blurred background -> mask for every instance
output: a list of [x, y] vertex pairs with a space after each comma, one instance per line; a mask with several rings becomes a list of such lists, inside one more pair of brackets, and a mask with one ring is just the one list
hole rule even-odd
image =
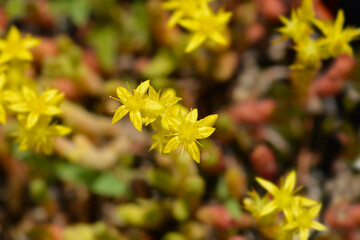
[[[289, 79], [289, 67], [294, 61], [295, 55], [290, 42], [272, 43], [280, 36], [276, 31], [281, 25], [278, 16], [289, 15], [291, 8], [299, 5], [300, 0], [217, 0], [210, 4], [215, 9], [223, 8], [233, 13], [229, 26], [229, 46], [219, 48], [209, 43], [187, 55], [184, 50], [190, 34], [180, 27], [167, 28], [167, 22], [171, 13], [162, 9], [160, 0], [0, 0], [0, 35], [4, 38], [11, 25], [15, 25], [24, 34], [30, 33], [42, 41], [33, 51], [34, 59], [26, 73], [43, 86], [51, 86], [65, 93], [66, 99], [62, 106], [64, 113], [57, 121], [73, 129], [69, 136], [55, 139], [54, 153], [48, 156], [31, 151], [19, 151], [10, 134], [14, 127], [14, 119], [8, 119], [8, 124], [0, 126], [0, 239], [33, 240], [256, 240], [266, 239], [256, 230], [256, 221], [243, 208], [242, 202], [248, 191], [254, 188], [264, 193], [255, 181], [256, 175], [274, 182], [291, 170], [298, 170], [298, 184], [304, 186], [301, 193], [322, 203], [323, 207], [319, 220], [329, 228], [328, 232], [311, 234], [310, 239], [355, 240], [360, 239], [360, 140], [359, 136], [360, 118], [360, 76], [358, 42], [354, 42], [354, 57], [344, 56], [325, 61], [317, 77], [309, 85], [309, 94], [300, 100]], [[112, 111], [120, 104], [108, 98], [116, 95], [116, 87], [129, 85], [131, 89], [147, 78], [156, 89], [174, 88], [186, 108], [199, 108], [199, 118], [212, 114], [219, 114], [215, 134], [201, 142], [201, 163], [182, 161], [180, 157], [164, 155], [148, 150], [151, 145], [151, 127], [138, 132], [131, 124], [127, 117], [111, 126]], [[345, 25], [360, 26], [359, 2], [351, 0], [314, 0], [315, 12], [320, 19], [332, 20], [341, 7], [345, 12]]]

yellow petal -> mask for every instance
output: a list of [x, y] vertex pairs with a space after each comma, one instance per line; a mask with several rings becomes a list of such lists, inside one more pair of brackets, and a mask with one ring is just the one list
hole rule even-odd
[[24, 46], [29, 49], [34, 47], [38, 45], [40, 42], [41, 41], [37, 38], [34, 38], [28, 35], [23, 41]]
[[165, 153], [169, 153], [175, 150], [180, 146], [180, 142], [178, 136], [174, 136], [176, 137], [171, 138], [167, 144], [166, 145], [163, 151]]
[[185, 147], [189, 155], [198, 163], [200, 163], [200, 151], [195, 141], [190, 144], [186, 144]]
[[185, 51], [188, 53], [194, 50], [200, 46], [206, 39], [206, 36], [202, 34], [198, 33], [197, 33], [195, 34], [194, 34], [187, 46]]
[[148, 110], [159, 111], [157, 110], [162, 110], [164, 109], [163, 105], [162, 105], [156, 101], [149, 99], [147, 99], [145, 103], [144, 108]]
[[261, 217], [272, 213], [276, 211], [277, 208], [278, 210], [278, 205], [273, 201], [270, 202], [264, 206], [259, 215]]
[[184, 12], [182, 11], [175, 11], [171, 16], [168, 22], [168, 28], [172, 28], [173, 27], [183, 18], [184, 14]]
[[122, 87], [117, 87], [117, 95], [123, 104], [126, 100], [126, 99], [130, 97], [131, 96], [130, 92], [126, 89]]
[[26, 128], [30, 129], [31, 128], [38, 122], [40, 116], [39, 115], [39, 114], [31, 112], [30, 112], [27, 118]]
[[7, 42], [1, 39], [0, 40], [0, 50], [4, 50], [7, 45]]
[[256, 181], [264, 188], [270, 193], [274, 196], [278, 191], [279, 189], [272, 183], [266, 180], [259, 177], [256, 177]]
[[159, 95], [156, 91], [152, 86], [149, 86], [148, 92], [149, 98], [154, 100], [158, 100], [159, 96]]
[[315, 221], [312, 221], [311, 226], [311, 228], [319, 231], [326, 231], [327, 229], [327, 227], [320, 223]]
[[54, 137], [58, 137], [67, 135], [72, 132], [71, 128], [61, 125], [54, 125], [51, 130]]
[[33, 60], [33, 57], [30, 51], [26, 50], [21, 50], [23, 51], [18, 52], [16, 56], [18, 57], [16, 58], [18, 58], [25, 61], [29, 61]]
[[215, 130], [215, 128], [211, 127], [202, 127], [198, 129], [198, 133], [196, 137], [198, 139], [203, 139], [209, 137]]
[[165, 2], [161, 4], [161, 6], [163, 9], [170, 10], [175, 9], [179, 7], [179, 3], [175, 1], [167, 1], [169, 2]]
[[200, 25], [198, 21], [190, 19], [184, 19], [179, 22], [180, 25], [190, 31], [198, 31], [200, 29]]
[[188, 121], [193, 122], [193, 123], [197, 121], [198, 114], [198, 110], [196, 108], [192, 110], [186, 115], [185, 120]]
[[292, 230], [298, 227], [298, 223], [295, 221], [291, 222], [290, 222], [286, 224], [283, 228], [286, 230]]
[[13, 104], [9, 106], [10, 109], [16, 112], [23, 113], [25, 113], [29, 111], [29, 108], [27, 103], [15, 103], [17, 104]]
[[125, 109], [125, 105], [120, 106], [117, 110], [116, 110], [112, 120], [111, 124], [113, 124], [118, 121], [125, 116], [128, 112], [128, 111], [129, 110]]
[[292, 171], [286, 178], [284, 186], [284, 190], [285, 189], [289, 191], [292, 191], [294, 189], [296, 182], [296, 172], [294, 171]]
[[22, 38], [21, 37], [19, 30], [14, 26], [11, 26], [11, 27], [7, 36], [7, 40], [10, 42], [13, 42], [18, 41]]
[[4, 108], [1, 104], [0, 107], [0, 123], [5, 124], [6, 124], [6, 113]]
[[226, 39], [220, 32], [216, 31], [215, 31], [211, 33], [210, 38], [211, 39], [215, 42], [221, 45], [225, 45], [227, 44], [227, 40]]
[[142, 130], [142, 120], [140, 111], [131, 111], [129, 114], [131, 122], [132, 122], [135, 128], [141, 132]]
[[300, 240], [308, 240], [309, 234], [309, 229], [300, 229]]
[[149, 86], [150, 80], [146, 80], [146, 81], [141, 83], [136, 89], [137, 91], [143, 95], [148, 90]]
[[57, 115], [62, 113], [63, 111], [59, 108], [55, 106], [46, 106], [42, 109], [43, 113], [43, 114], [48, 115]]
[[46, 102], [48, 102], [52, 101], [53, 98], [55, 98], [55, 96], [60, 92], [56, 89], [49, 89], [45, 91], [41, 94], [41, 98]]
[[31, 102], [35, 99], [37, 99], [37, 95], [33, 90], [26, 86], [23, 86], [22, 91], [22, 93], [24, 97], [27, 101]]
[[210, 115], [198, 121], [198, 125], [199, 129], [201, 127], [212, 127], [215, 123], [218, 117], [218, 115], [216, 114], [212, 114], [214, 115]]
[[340, 32], [342, 31], [345, 19], [344, 17], [344, 13], [342, 9], [341, 8], [338, 12], [335, 22], [335, 27], [334, 25], [336, 32]]
[[314, 207], [309, 210], [309, 214], [311, 217], [312, 218], [316, 218], [318, 215], [321, 209], [322, 205], [320, 204]]
[[317, 205], [318, 203], [317, 201], [304, 197], [295, 197], [299, 199], [302, 206], [310, 207], [311, 206]]

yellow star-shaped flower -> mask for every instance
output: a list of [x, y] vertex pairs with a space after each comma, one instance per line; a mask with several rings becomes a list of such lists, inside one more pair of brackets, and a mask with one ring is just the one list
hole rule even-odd
[[293, 170], [286, 178], [284, 183], [279, 188], [272, 183], [264, 179], [257, 177], [256, 181], [263, 187], [273, 196], [273, 200], [266, 205], [262, 210], [259, 215], [262, 216], [273, 213], [276, 211], [284, 211], [285, 216], [289, 216], [291, 213], [292, 206], [295, 201], [299, 201], [302, 206], [309, 206], [317, 204], [317, 202], [304, 197], [296, 196], [296, 192], [300, 189], [295, 189], [296, 179], [296, 174]]
[[26, 126], [27, 124], [27, 120], [25, 116], [19, 116], [18, 119], [20, 123], [18, 132], [14, 134], [16, 140], [19, 144], [19, 150], [22, 151], [34, 148], [38, 152], [42, 152], [45, 154], [49, 154], [52, 152], [54, 144], [52, 138], [57, 137], [64, 136], [70, 133], [71, 129], [65, 126], [56, 124], [50, 124], [51, 120], [51, 117], [47, 117], [45, 116], [40, 118], [34, 126], [34, 127], [30, 129]]
[[353, 53], [352, 47], [350, 46], [350, 42], [356, 39], [360, 36], [360, 30], [352, 27], [347, 27], [344, 29], [343, 27], [345, 19], [344, 17], [344, 13], [341, 9], [337, 15], [336, 19], [334, 23], [330, 22], [325, 22], [319, 19], [314, 19], [313, 22], [321, 31], [325, 37], [320, 40], [323, 48], [326, 53], [327, 53], [328, 57], [336, 57], [342, 54], [348, 54], [352, 55]]
[[167, 10], [173, 10], [174, 12], [168, 22], [168, 27], [173, 27], [177, 24], [184, 18], [189, 17], [193, 17], [197, 12], [199, 8], [200, 10], [201, 4], [212, 1], [213, 0], [169, 0], [169, 1], [162, 3], [162, 7]]
[[146, 102], [146, 98], [145, 94], [149, 88], [150, 80], [147, 80], [139, 85], [132, 93], [126, 89], [122, 87], [117, 87], [117, 94], [118, 98], [112, 98], [124, 104], [116, 110], [112, 120], [112, 125], [124, 117], [129, 112], [130, 119], [137, 130], [142, 131], [142, 116], [141, 111], [146, 110], [145, 106]]
[[194, 18], [190, 19], [185, 19], [180, 21], [180, 25], [185, 28], [194, 33], [190, 40], [190, 41], [186, 48], [185, 52], [190, 52], [194, 50], [200, 46], [205, 40], [210, 39], [216, 43], [222, 45], [226, 45], [228, 42], [224, 35], [225, 29], [226, 31], [226, 26], [230, 19], [232, 14], [228, 12], [221, 10], [216, 14], [213, 11], [208, 5], [203, 5]]
[[310, 229], [314, 229], [320, 231], [324, 231], [328, 229], [322, 224], [314, 220], [318, 215], [321, 209], [321, 205], [318, 205], [311, 208], [305, 208], [298, 205], [293, 205], [292, 212], [292, 214], [288, 220], [288, 222], [284, 227], [285, 230], [289, 230], [293, 231], [298, 232], [300, 236], [300, 240], [307, 240], [309, 236]]
[[9, 62], [7, 61], [15, 60], [30, 61], [34, 58], [29, 50], [30, 49], [34, 47], [40, 43], [39, 39], [31, 37], [29, 35], [24, 38], [22, 38], [20, 33], [18, 29], [14, 26], [12, 26], [7, 36], [6, 35], [6, 40], [2, 39], [0, 39], [0, 63]]
[[27, 120], [25, 126], [29, 129], [35, 126], [35, 125], [39, 120], [41, 115], [52, 116], [57, 115], [63, 113], [59, 106], [62, 101], [64, 97], [64, 94], [59, 92], [59, 90], [55, 89], [48, 89], [39, 95], [33, 90], [27, 86], [23, 86], [20, 93], [8, 91], [6, 95], [7, 99], [10, 101], [9, 108], [14, 111], [21, 114], [27, 114]]
[[197, 143], [197, 139], [203, 139], [209, 137], [216, 129], [212, 127], [217, 119], [218, 115], [216, 114], [208, 116], [201, 120], [197, 121], [198, 115], [197, 109], [194, 109], [185, 116], [185, 118], [179, 117], [177, 123], [171, 123], [170, 128], [173, 133], [174, 137], [172, 137], [166, 145], [163, 152], [168, 153], [177, 149], [181, 145], [186, 149], [189, 154], [196, 162], [200, 163], [200, 152]]

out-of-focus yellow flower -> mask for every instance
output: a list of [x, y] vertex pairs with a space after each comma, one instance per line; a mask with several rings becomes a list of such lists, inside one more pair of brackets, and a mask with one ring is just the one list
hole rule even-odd
[[296, 50], [297, 54], [296, 62], [295, 64], [291, 66], [291, 68], [296, 69], [303, 69], [309, 67], [316, 67], [320, 65], [322, 59], [323, 53], [320, 41], [309, 37], [305, 38], [301, 41], [297, 42], [296, 46], [293, 48]]
[[230, 19], [232, 14], [228, 12], [221, 10], [216, 14], [213, 11], [209, 6], [204, 4], [195, 17], [191, 19], [184, 19], [180, 21], [180, 25], [193, 33], [193, 35], [185, 50], [186, 52], [190, 52], [194, 50], [200, 46], [205, 40], [210, 39], [216, 43], [222, 45], [226, 45], [228, 42], [224, 34], [226, 30], [226, 26]]
[[162, 2], [162, 7], [167, 10], [171, 10], [174, 11], [171, 17], [168, 22], [168, 27], [173, 27], [177, 24], [178, 24], [181, 19], [189, 17], [193, 17], [197, 12], [199, 8], [200, 9], [201, 5], [207, 2], [211, 2], [213, 0], [170, 0], [163, 3]]
[[301, 18], [298, 13], [294, 10], [291, 10], [291, 15], [289, 19], [283, 16], [279, 17], [284, 26], [278, 29], [278, 30], [282, 35], [280, 41], [291, 39], [296, 42], [301, 42], [303, 39], [311, 34], [313, 30], [312, 29], [305, 20]]
[[34, 47], [40, 43], [39, 39], [31, 37], [29, 35], [22, 39], [19, 30], [14, 26], [12, 26], [7, 36], [6, 35], [6, 40], [0, 39], [0, 63], [9, 62], [7, 61], [15, 60], [30, 61], [34, 58], [29, 50], [30, 49]]
[[52, 116], [57, 115], [62, 113], [62, 110], [58, 107], [64, 98], [64, 94], [59, 92], [59, 90], [55, 89], [48, 89], [39, 96], [36, 92], [27, 86], [23, 86], [20, 93], [11, 91], [7, 92], [7, 98], [11, 103], [9, 104], [9, 108], [14, 111], [21, 114], [27, 114], [25, 127], [29, 129], [35, 126], [36, 123], [38, 122], [41, 115]]
[[[134, 91], [133, 89], [133, 94], [126, 89], [122, 87], [117, 87], [117, 94], [118, 98], [112, 98], [124, 104], [116, 110], [112, 120], [112, 124], [113, 124], [121, 119], [129, 112], [130, 119], [137, 130], [142, 131], [142, 115], [140, 111], [145, 110], [146, 98], [145, 94], [149, 87], [150, 80], [147, 80], [139, 85]], [[159, 106], [155, 106], [155, 108], [157, 107]]]
[[6, 80], [6, 78], [5, 74], [0, 72], [0, 123], [5, 124], [6, 122], [6, 118], [5, 103], [3, 87], [4, 87]]
[[26, 116], [18, 116], [19, 124], [19, 132], [15, 133], [16, 140], [19, 144], [19, 150], [24, 151], [24, 150], [33, 149], [38, 152], [42, 152], [45, 154], [49, 154], [52, 152], [54, 144], [52, 138], [55, 137], [65, 136], [71, 132], [71, 129], [65, 126], [54, 124], [50, 124], [51, 117], [41, 117], [32, 128], [26, 127], [27, 121]]
[[200, 163], [200, 152], [197, 143], [197, 139], [203, 139], [209, 137], [216, 129], [212, 127], [216, 120], [218, 116], [217, 114], [208, 116], [201, 120], [197, 121], [198, 115], [197, 109], [193, 109], [183, 118], [179, 117], [176, 124], [170, 124], [170, 128], [173, 133], [174, 137], [172, 137], [166, 145], [163, 152], [168, 153], [177, 149], [181, 145], [186, 149], [189, 154], [196, 162]]
[[341, 10], [339, 10], [335, 22], [325, 22], [319, 19], [314, 19], [313, 22], [321, 31], [325, 36], [325, 37], [320, 40], [322, 46], [329, 57], [336, 57], [342, 54], [348, 54], [352, 55], [353, 51], [350, 45], [350, 42], [356, 39], [360, 36], [360, 30], [352, 27], [347, 27], [343, 30], [344, 20], [345, 22], [344, 16], [344, 12]]
[[309, 233], [310, 229], [314, 229], [320, 231], [324, 231], [328, 229], [322, 224], [314, 220], [318, 215], [321, 209], [321, 205], [318, 205], [311, 208], [304, 208], [298, 205], [293, 205], [292, 210], [292, 214], [288, 220], [288, 222], [284, 227], [285, 230], [290, 230], [296, 232], [294, 233], [299, 233], [300, 237], [301, 240], [307, 240], [309, 236]]
[[257, 177], [256, 181], [264, 188], [273, 196], [273, 200], [266, 205], [260, 213], [260, 216], [264, 216], [268, 214], [274, 213], [274, 212], [279, 210], [284, 212], [285, 216], [290, 216], [293, 204], [296, 201], [300, 201], [302, 206], [311, 206], [317, 204], [317, 202], [304, 197], [296, 196], [295, 195], [298, 189], [294, 189], [296, 182], [296, 174], [293, 170], [286, 178], [284, 183], [279, 188], [272, 183], [264, 179]]

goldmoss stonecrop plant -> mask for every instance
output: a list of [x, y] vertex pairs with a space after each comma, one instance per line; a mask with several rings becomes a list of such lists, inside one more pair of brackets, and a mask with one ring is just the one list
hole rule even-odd
[[166, 89], [161, 92], [156, 92], [154, 88], [150, 86], [150, 82], [148, 79], [131, 92], [122, 87], [117, 87], [117, 92], [118, 98], [113, 98], [123, 104], [116, 110], [112, 120], [112, 124], [123, 118], [129, 112], [130, 119], [137, 130], [142, 131], [142, 124], [151, 125], [156, 132], [152, 136], [153, 143], [149, 150], [155, 149], [162, 153], [169, 153], [177, 149], [182, 146], [181, 154], [185, 150], [196, 162], [200, 162], [200, 151], [198, 147], [198, 139], [203, 139], [209, 137], [215, 130], [213, 126], [217, 119], [217, 114], [208, 116], [201, 120], [197, 120], [198, 116], [198, 110], [194, 109], [187, 113], [186, 109], [178, 103], [182, 98], [177, 97], [174, 90], [170, 89]]

